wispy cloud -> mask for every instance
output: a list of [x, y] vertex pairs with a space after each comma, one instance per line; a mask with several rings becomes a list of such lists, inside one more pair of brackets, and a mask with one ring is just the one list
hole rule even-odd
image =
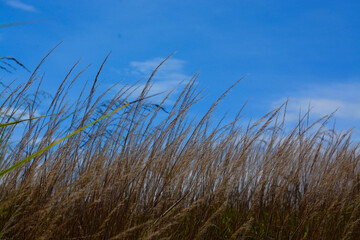
[[[310, 115], [318, 118], [332, 113], [336, 111], [334, 115], [335, 119], [344, 119], [350, 121], [356, 121], [360, 120], [360, 84], [358, 82], [335, 83], [324, 85], [314, 85], [298, 92], [289, 97], [289, 100], [287, 108], [287, 121], [294, 121], [298, 120], [299, 112], [305, 113], [310, 109]], [[287, 99], [284, 98], [273, 103], [272, 107], [278, 106]]]
[[[156, 79], [164, 81], [181, 82], [189, 77], [184, 72], [184, 68], [186, 61], [174, 58], [170, 58], [161, 66], [156, 74]], [[147, 75], [151, 74], [154, 69], [165, 59], [163, 58], [155, 58], [150, 60], [144, 61], [134, 61], [130, 62], [131, 74], [138, 75]]]
[[35, 7], [31, 5], [18, 0], [8, 0], [4, 2], [7, 3], [5, 4], [11, 7], [19, 9], [24, 11], [31, 12], [36, 12], [38, 11]]
[[12, 121], [14, 121], [31, 118], [37, 117], [41, 116], [39, 112], [37, 111], [32, 112], [32, 113], [31, 117], [29, 113], [26, 109], [20, 108], [19, 109], [11, 107], [11, 108], [6, 109], [6, 111], [4, 112], [0, 111], [0, 115], [10, 116], [11, 115], [13, 119], [9, 120]]
[[[290, 98], [288, 104], [287, 108], [288, 112], [288, 120], [292, 121], [298, 119], [299, 112], [304, 113], [310, 110], [311, 115], [315, 117], [322, 117], [326, 115], [330, 114], [334, 112], [334, 116], [338, 118], [360, 119], [360, 103], [353, 102], [336, 99], [322, 98], [304, 98], [298, 97], [300, 98]], [[283, 102], [286, 100], [284, 99], [278, 102]]]
[[[184, 68], [186, 61], [174, 58], [170, 58], [162, 65], [156, 73], [154, 78], [152, 82], [152, 86], [150, 90], [149, 94], [153, 94], [166, 91], [170, 91], [174, 89], [181, 84], [186, 84], [191, 77], [191, 76], [186, 74]], [[129, 63], [129, 68], [123, 69], [119, 71], [115, 70], [118, 73], [122, 75], [126, 78], [134, 78], [138, 79], [142, 77], [148, 78], [155, 69], [164, 59], [158, 57], [149, 60], [143, 61], [133, 61]], [[134, 96], [140, 94], [145, 84], [139, 84], [138, 89], [134, 92]], [[167, 101], [168, 105], [172, 101]]]

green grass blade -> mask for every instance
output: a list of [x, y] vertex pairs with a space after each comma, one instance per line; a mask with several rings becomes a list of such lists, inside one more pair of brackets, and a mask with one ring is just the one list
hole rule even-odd
[[0, 128], [6, 127], [12, 125], [20, 123], [26, 121], [38, 119], [50, 116], [53, 116], [51, 115], [47, 115], [43, 116], [37, 117], [26, 119], [20, 120], [12, 122], [11, 122], [0, 124]]
[[161, 94], [162, 93], [158, 93], [147, 97], [142, 98], [126, 104], [103, 116], [92, 122], [84, 126], [70, 134], [46, 147], [33, 154], [22, 160], [16, 163], [10, 167], [0, 172], [0, 177], [19, 167], [32, 159], [37, 156], [48, 150], [56, 145], [61, 142], [80, 132], [90, 126], [113, 114], [122, 109], [132, 104], [151, 97]]

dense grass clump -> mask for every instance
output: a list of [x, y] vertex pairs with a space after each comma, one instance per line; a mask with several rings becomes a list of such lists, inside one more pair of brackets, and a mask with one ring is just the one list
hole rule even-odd
[[[188, 112], [200, 99], [196, 84], [197, 74], [182, 89], [171, 109], [165, 114], [159, 102], [152, 106], [149, 99], [134, 103], [112, 117], [105, 118], [6, 174], [0, 180], [0, 229], [1, 239], [338, 239], [357, 239], [360, 234], [360, 158], [359, 145], [351, 140], [351, 132], [341, 133], [325, 128], [326, 118], [320, 119], [316, 124], [310, 125], [305, 116], [292, 131], [284, 131], [283, 116], [285, 105], [271, 112], [256, 122], [245, 126], [240, 124], [240, 114], [230, 123], [214, 122], [212, 116], [218, 103], [227, 93], [222, 94], [202, 118], [190, 118]], [[0, 128], [0, 170], [6, 169], [23, 159], [117, 108], [129, 102], [134, 86], [124, 87], [104, 105], [107, 92], [96, 94], [98, 74], [88, 95], [83, 91], [76, 102], [67, 101], [67, 93], [78, 76], [70, 80], [70, 73], [61, 84], [45, 114], [50, 117], [27, 121], [21, 126], [24, 130], [19, 142], [12, 144], [11, 140], [17, 125]], [[24, 100], [33, 85], [39, 81], [36, 70], [27, 83], [16, 88], [8, 88], [1, 93], [1, 123], [6, 123], [15, 115], [34, 117], [41, 103], [37, 100], [40, 87], [36, 87], [34, 94]], [[151, 76], [138, 99], [147, 96], [151, 82]]]

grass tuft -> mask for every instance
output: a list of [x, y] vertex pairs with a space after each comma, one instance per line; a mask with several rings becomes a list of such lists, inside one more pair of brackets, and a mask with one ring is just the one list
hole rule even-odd
[[[59, 87], [43, 117], [33, 118], [40, 106], [40, 82], [36, 87], [38, 67], [27, 83], [1, 93], [0, 137], [0, 239], [248, 239], [357, 239], [360, 234], [360, 145], [352, 140], [350, 131], [340, 132], [325, 127], [331, 116], [327, 116], [312, 124], [308, 120], [308, 112], [290, 132], [285, 130], [284, 113], [286, 109], [286, 103], [255, 122], [244, 126], [241, 122], [240, 112], [230, 123], [216, 122], [212, 116], [221, 101], [236, 84], [223, 93], [201, 118], [191, 118], [189, 113], [195, 104], [201, 100], [201, 90], [196, 89], [197, 74], [178, 93], [168, 93], [162, 102], [152, 103], [149, 94], [152, 78], [158, 68], [152, 74], [140, 96], [135, 100], [131, 96], [136, 86], [125, 86], [108, 100], [107, 96], [111, 89], [101, 93], [97, 92], [97, 81], [102, 65], [87, 96], [86, 86], [77, 100], [67, 100], [70, 89], [83, 71], [70, 80], [70, 73], [76, 68], [76, 63]], [[10, 120], [16, 114], [31, 116], [19, 124], [12, 124]], [[164, 102], [169, 97], [176, 98], [172, 107], [163, 108]], [[23, 129], [19, 142], [12, 142], [18, 128]], [[35, 86], [36, 94], [29, 94], [31, 86]]]

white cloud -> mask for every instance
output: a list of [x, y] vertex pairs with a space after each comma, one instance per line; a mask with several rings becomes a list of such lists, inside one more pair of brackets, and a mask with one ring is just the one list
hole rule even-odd
[[[183, 69], [186, 62], [182, 60], [174, 58], [170, 58], [160, 67], [156, 74], [156, 79], [168, 81], [181, 81], [186, 79], [190, 76], [185, 75]], [[144, 61], [134, 61], [130, 62], [131, 73], [137, 75], [150, 75], [155, 69], [165, 58], [155, 58], [150, 60]]]
[[[360, 119], [360, 103], [345, 101], [337, 99], [319, 98], [303, 98], [290, 98], [287, 106], [288, 114], [288, 120], [292, 121], [294, 120], [298, 120], [299, 112], [303, 114], [307, 112], [309, 108], [311, 116], [318, 117], [322, 117], [330, 114], [334, 112], [334, 116], [338, 118]], [[285, 99], [283, 99], [278, 102], [285, 102]]]
[[[310, 109], [310, 116], [320, 118], [335, 112], [334, 117], [339, 120], [356, 121], [360, 120], [360, 83], [356, 82], [338, 83], [332, 83], [325, 85], [313, 85], [308, 87], [308, 88], [295, 93], [291, 96], [288, 96], [289, 101], [287, 107], [287, 121], [297, 121], [299, 118], [299, 111], [303, 115]], [[278, 106], [287, 100], [284, 98], [273, 103], [272, 107]]]
[[[161, 92], [173, 90], [181, 84], [185, 84], [192, 78], [184, 72], [184, 68], [186, 61], [174, 58], [170, 58], [159, 68], [152, 80], [152, 86], [149, 92], [149, 95]], [[120, 71], [115, 69], [114, 71], [121, 75], [125, 75], [126, 78], [136, 78], [143, 77], [148, 78], [151, 74], [156, 68], [165, 58], [154, 58], [149, 60], [143, 61], [134, 61], [130, 62], [129, 68], [121, 70]], [[134, 96], [138, 96], [142, 90], [145, 85], [143, 84], [137, 85], [138, 89], [133, 93]], [[164, 96], [166, 93], [156, 98], [159, 102]], [[172, 100], [168, 100], [165, 104], [171, 104]]]
[[18, 0], [7, 0], [5, 3], [9, 6], [15, 8], [25, 11], [32, 12], [37, 12], [37, 10], [34, 6], [30, 5]]
[[21, 108], [16, 108], [10, 107], [3, 112], [3, 111], [0, 111], [0, 115], [4, 115], [5, 114], [7, 116], [11, 115], [14, 118], [9, 122], [19, 120], [32, 118], [41, 116], [39, 112], [38, 111], [34, 111], [31, 117], [28, 110]]
[[[147, 73], [154, 70], [164, 59], [165, 58], [155, 58], [150, 60], [144, 61], [134, 61], [130, 62], [130, 66], [142, 73]], [[186, 62], [182, 60], [174, 58], [170, 58], [162, 65], [161, 69], [163, 70], [165, 69], [171, 71], [177, 71], [182, 70]]]

